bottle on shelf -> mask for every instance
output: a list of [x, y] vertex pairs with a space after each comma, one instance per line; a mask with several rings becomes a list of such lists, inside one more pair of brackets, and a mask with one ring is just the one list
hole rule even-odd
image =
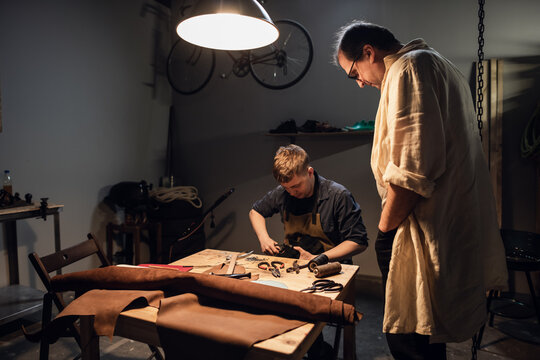
[[7, 192], [12, 195], [13, 195], [12, 178], [9, 170], [5, 170], [4, 172], [3, 183], [3, 190]]

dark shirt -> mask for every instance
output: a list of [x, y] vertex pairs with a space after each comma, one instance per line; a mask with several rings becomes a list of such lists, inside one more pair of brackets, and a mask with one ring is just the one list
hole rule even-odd
[[[342, 185], [327, 179], [315, 173], [318, 178], [319, 189], [316, 193], [317, 199], [317, 211], [320, 215], [322, 228], [326, 235], [336, 246], [345, 240], [353, 241], [361, 245], [367, 246], [367, 233], [361, 217], [361, 209], [354, 199], [351, 193]], [[295, 215], [300, 215], [311, 212], [313, 207], [313, 198], [299, 199], [289, 195], [283, 187], [280, 185], [268, 192], [264, 197], [253, 204], [252, 208], [264, 217], [268, 218], [279, 212], [283, 221], [285, 207], [287, 207], [287, 211]]]

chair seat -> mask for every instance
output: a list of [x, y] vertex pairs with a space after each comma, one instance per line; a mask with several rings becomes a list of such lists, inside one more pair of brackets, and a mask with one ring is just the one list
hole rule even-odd
[[[531, 272], [540, 271], [540, 234], [524, 231], [509, 229], [501, 229], [501, 235], [505, 248], [507, 268], [512, 271], [524, 272], [526, 277], [529, 291], [530, 300], [532, 307], [523, 302], [512, 298], [509, 299], [509, 304], [516, 305], [521, 305], [517, 308], [530, 308], [534, 309], [539, 323], [540, 323], [540, 305], [537, 300], [533, 282], [531, 276]], [[493, 321], [493, 317], [490, 318], [490, 325]], [[512, 316], [505, 314], [508, 318]]]
[[540, 271], [540, 259], [531, 256], [527, 257], [521, 256], [522, 257], [514, 256], [507, 256], [506, 259], [508, 269], [516, 271]]

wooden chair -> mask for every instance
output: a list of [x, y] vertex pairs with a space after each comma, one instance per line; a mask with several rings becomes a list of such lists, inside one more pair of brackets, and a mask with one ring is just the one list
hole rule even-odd
[[[52, 308], [53, 302], [60, 313], [65, 308], [66, 304], [61, 293], [57, 293], [52, 290], [50, 273], [54, 272], [85, 258], [92, 256], [98, 256], [100, 263], [100, 267], [109, 266], [110, 264], [104, 252], [92, 234], [87, 234], [88, 239], [76, 245], [43, 257], [39, 257], [35, 252], [29, 254], [29, 258], [38, 275], [46, 288], [46, 294], [44, 294], [42, 320], [42, 330], [51, 322]], [[48, 359], [49, 351], [49, 342], [43, 339], [40, 331], [39, 336], [27, 333], [23, 327], [23, 331], [27, 339], [31, 341], [41, 341], [40, 346], [40, 360]], [[76, 323], [72, 323], [69, 327], [67, 336], [73, 336], [81, 347], [80, 334], [79, 328]], [[153, 357], [159, 360], [163, 360], [163, 357], [157, 347], [149, 345]]]

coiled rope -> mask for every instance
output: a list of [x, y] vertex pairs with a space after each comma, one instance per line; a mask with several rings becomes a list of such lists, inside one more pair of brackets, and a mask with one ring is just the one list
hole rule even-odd
[[187, 201], [192, 204], [196, 208], [202, 208], [202, 202], [198, 196], [198, 190], [193, 186], [176, 186], [178, 187], [166, 188], [159, 188], [155, 190], [150, 191], [149, 195], [159, 201], [164, 203], [168, 203], [177, 200], [182, 200]]

